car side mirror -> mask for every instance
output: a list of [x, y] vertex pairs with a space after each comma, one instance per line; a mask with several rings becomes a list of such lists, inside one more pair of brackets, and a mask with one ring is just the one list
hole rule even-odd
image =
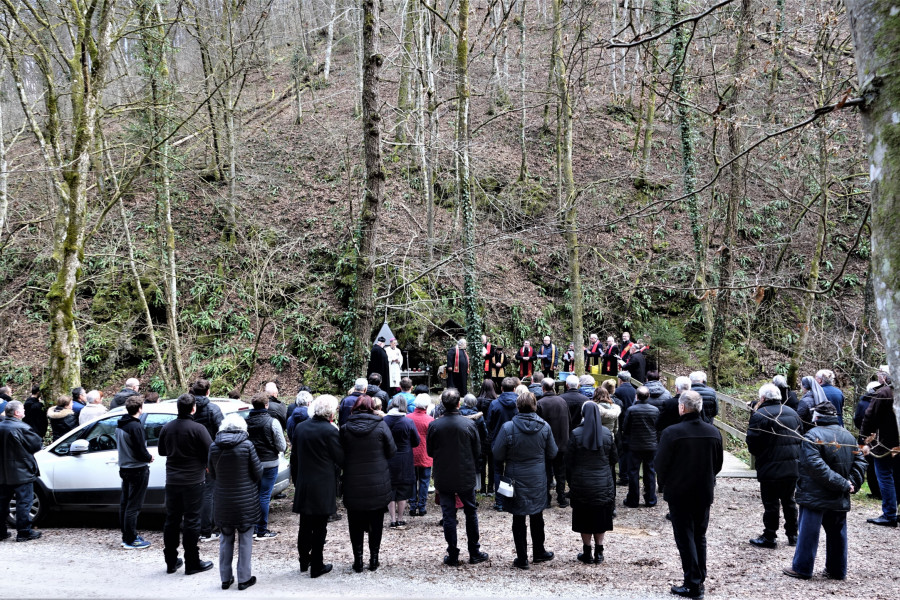
[[79, 455], [88, 452], [89, 448], [89, 441], [82, 439], [78, 439], [71, 443], [69, 450], [69, 455]]

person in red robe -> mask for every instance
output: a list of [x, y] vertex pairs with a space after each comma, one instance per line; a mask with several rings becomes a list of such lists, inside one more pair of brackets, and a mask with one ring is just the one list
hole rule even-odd
[[601, 373], [606, 375], [615, 376], [617, 375], [619, 369], [618, 365], [619, 353], [618, 348], [613, 337], [609, 336], [604, 350], [601, 365]]
[[522, 346], [516, 354], [516, 358], [519, 363], [519, 375], [520, 379], [532, 376], [534, 369], [535, 350], [530, 345], [529, 341], [525, 340]]
[[603, 349], [598, 337], [596, 334], [590, 334], [589, 343], [585, 350], [585, 369], [587, 373], [590, 373], [591, 367], [599, 365], [603, 355]]
[[482, 356], [484, 360], [484, 378], [487, 379], [491, 377], [491, 359], [494, 349], [487, 336], [482, 334]]

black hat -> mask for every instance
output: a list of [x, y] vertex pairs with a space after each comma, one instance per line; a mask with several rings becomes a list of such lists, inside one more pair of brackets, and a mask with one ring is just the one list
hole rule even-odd
[[814, 411], [820, 415], [835, 416], [837, 414], [835, 406], [829, 401], [825, 401], [818, 404], [814, 406]]

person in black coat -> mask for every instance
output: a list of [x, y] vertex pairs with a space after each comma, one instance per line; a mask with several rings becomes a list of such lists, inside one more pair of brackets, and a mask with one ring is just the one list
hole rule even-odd
[[554, 393], [554, 381], [545, 378], [542, 383], [544, 394], [537, 402], [536, 414], [547, 422], [551, 429], [558, 451], [555, 458], [547, 462], [548, 498], [548, 505], [551, 491], [551, 480], [555, 479], [556, 486], [557, 502], [562, 509], [570, 505], [565, 495], [566, 479], [566, 451], [569, 445], [570, 421], [568, 406], [565, 400]]
[[701, 396], [703, 403], [703, 411], [700, 417], [706, 422], [712, 424], [718, 413], [718, 402], [716, 392], [714, 389], [707, 385], [707, 376], [705, 372], [699, 371], [689, 373], [689, 377], [691, 384], [691, 390], [696, 392]]
[[575, 375], [569, 375], [566, 380], [566, 391], [559, 396], [566, 402], [569, 414], [569, 427], [574, 428], [580, 425], [582, 417], [582, 406], [587, 399], [579, 390], [579, 377]]
[[537, 401], [530, 392], [523, 392], [518, 398], [516, 404], [519, 413], [510, 421], [503, 425], [492, 446], [496, 460], [504, 465], [504, 476], [513, 482], [514, 496], [503, 503], [504, 510], [513, 514], [512, 529], [517, 557], [513, 564], [517, 568], [528, 569], [526, 515], [530, 521], [533, 554], [532, 558], [535, 563], [545, 562], [553, 559], [555, 553], [545, 550], [545, 544], [543, 510], [548, 508], [547, 491], [546, 462], [553, 459], [558, 451], [550, 426], [535, 414]]
[[[485, 494], [493, 494], [494, 489], [493, 486], [495, 466], [490, 448], [490, 440], [486, 433], [485, 439], [482, 440], [484, 451], [481, 458], [481, 465], [480, 476], [481, 486], [480, 493]], [[494, 381], [486, 377], [482, 383], [481, 391], [477, 398], [476, 407], [477, 411], [483, 414], [485, 424], [487, 427], [490, 406], [493, 400], [497, 399], [497, 394]]]
[[702, 420], [703, 401], [697, 392], [687, 391], [679, 396], [679, 411], [682, 421], [665, 429], [660, 439], [655, 460], [655, 466], [660, 486], [664, 491], [664, 498], [668, 504], [675, 542], [680, 554], [685, 583], [671, 588], [672, 593], [683, 597], [698, 598], [703, 597], [707, 555], [706, 534], [709, 522], [710, 507], [713, 501], [716, 476], [723, 464], [723, 442], [718, 429]]
[[626, 411], [630, 408], [635, 401], [636, 397], [636, 389], [631, 382], [631, 373], [623, 368], [617, 375], [618, 385], [613, 395], [613, 397], [622, 408], [619, 418], [619, 430], [616, 440], [619, 452], [619, 485], [628, 485], [629, 461], [628, 453], [623, 444], [623, 439], [624, 419]]
[[[388, 357], [384, 347], [386, 341], [384, 337], [379, 337], [376, 341], [372, 348], [368, 365], [368, 370], [366, 374], [368, 376], [374, 373], [378, 373], [381, 377], [381, 381], [386, 385], [390, 380], [390, 370]], [[386, 400], [383, 405], [386, 409]]]
[[404, 528], [407, 524], [402, 518], [406, 511], [408, 499], [415, 495], [416, 476], [412, 449], [420, 444], [420, 439], [415, 425], [411, 420], [406, 418], [407, 410], [407, 403], [404, 397], [395, 397], [388, 405], [388, 412], [383, 421], [391, 431], [397, 450], [393, 457], [389, 458], [389, 465], [391, 477], [392, 498], [388, 505], [388, 510], [390, 517], [390, 527], [397, 529]]
[[[224, 416], [220, 408], [209, 399], [210, 381], [200, 378], [191, 385], [190, 392], [194, 397], [196, 409], [192, 419], [197, 423], [205, 427], [211, 439], [215, 438], [218, 432]], [[215, 539], [213, 535], [214, 521], [215, 481], [207, 471], [205, 478], [203, 492], [203, 502], [200, 517], [200, 536], [203, 541], [211, 541]]]
[[449, 566], [457, 566], [460, 551], [458, 547], [456, 497], [461, 501], [466, 519], [466, 533], [470, 564], [482, 563], [488, 559], [488, 554], [480, 551], [480, 538], [475, 498], [476, 466], [481, 450], [481, 441], [474, 421], [460, 414], [459, 409], [460, 396], [456, 389], [450, 388], [442, 392], [441, 401], [445, 415], [428, 425], [426, 440], [427, 453], [433, 460], [434, 485], [440, 499], [443, 527], [448, 553], [443, 562]]
[[328, 517], [337, 512], [336, 497], [338, 475], [344, 464], [345, 456], [338, 429], [332, 424], [338, 405], [337, 399], [329, 395], [318, 396], [310, 407], [313, 416], [295, 426], [292, 438], [291, 468], [295, 489], [293, 512], [300, 513], [297, 546], [301, 572], [310, 569], [310, 576], [314, 578], [331, 571], [333, 566], [324, 562], [323, 551], [326, 539]]
[[772, 383], [778, 387], [781, 394], [781, 400], [784, 405], [797, 412], [799, 405], [799, 400], [795, 392], [789, 388], [786, 378], [782, 375], [777, 375], [773, 377]]
[[834, 404], [827, 400], [814, 406], [812, 428], [807, 433], [801, 447], [798, 484], [796, 500], [800, 507], [798, 539], [791, 567], [783, 569], [783, 573], [794, 578], [808, 579], [812, 577], [821, 529], [825, 529], [826, 545], [825, 578], [845, 580], [847, 565], [847, 535], [846, 518], [851, 506], [851, 496], [862, 485], [866, 464], [863, 454], [858, 451], [855, 438], [840, 425]]
[[22, 421], [29, 425], [42, 439], [45, 437], [48, 427], [48, 421], [43, 403], [40, 398], [40, 385], [34, 384], [31, 390], [31, 394], [26, 400], [24, 404], [25, 415]]
[[785, 522], [784, 529], [789, 545], [794, 546], [797, 540], [798, 512], [794, 497], [798, 475], [802, 424], [796, 412], [782, 403], [781, 390], [773, 384], [766, 384], [759, 389], [759, 401], [749, 422], [746, 439], [749, 452], [756, 457], [756, 468], [764, 510], [763, 517], [764, 530], [762, 535], [749, 541], [752, 545], [764, 548], [777, 548], [776, 533], [779, 527], [779, 505], [783, 508]]
[[[611, 432], [602, 425], [599, 407], [596, 403], [587, 402], [583, 404], [583, 420], [581, 425], [572, 431], [569, 437], [566, 458], [567, 467], [571, 474], [569, 483], [572, 508], [572, 530], [582, 535], [583, 552], [578, 554], [577, 559], [586, 564], [603, 562], [605, 532], [613, 529], [615, 490], [614, 474], [610, 466], [617, 461], [617, 450]], [[594, 542], [593, 556], [591, 552], [592, 538]]]
[[56, 405], [46, 412], [52, 435], [52, 441], [56, 441], [60, 438], [68, 433], [78, 425], [78, 418], [72, 406], [73, 402], [72, 397], [68, 395], [60, 395], [57, 400]]
[[630, 373], [635, 379], [641, 383], [646, 383], [646, 357], [641, 349], [639, 350], [637, 345], [632, 345], [628, 358], [622, 368]]
[[466, 348], [467, 344], [465, 339], [459, 339], [455, 347], [448, 350], [447, 357], [446, 371], [448, 376], [447, 381], [448, 387], [455, 387], [459, 392], [461, 397], [467, 393], [467, 389], [469, 373], [469, 360]]
[[389, 459], [395, 455], [397, 450], [392, 434], [382, 417], [376, 414], [374, 401], [369, 395], [362, 395], [356, 402], [347, 421], [340, 431], [341, 442], [345, 456], [343, 479], [343, 503], [347, 511], [349, 533], [354, 557], [353, 570], [361, 573], [363, 569], [363, 549], [364, 533], [369, 532], [368, 542], [370, 554], [369, 571], [375, 571], [379, 565], [379, 554], [383, 530], [383, 518], [392, 495]]
[[881, 526], [896, 527], [898, 523], [897, 509], [900, 492], [900, 458], [892, 453], [892, 449], [900, 445], [900, 439], [894, 405], [894, 390], [887, 384], [877, 390], [871, 403], [864, 416], [860, 434], [866, 443], [861, 450], [868, 456], [870, 446], [875, 456], [875, 471], [882, 497], [882, 513], [879, 517], [867, 519], [868, 523]]
[[659, 410], [649, 403], [649, 389], [642, 385], [636, 391], [636, 402], [626, 410], [622, 430], [623, 447], [629, 452], [628, 493], [624, 501], [625, 506], [635, 508], [639, 505], [638, 498], [640, 491], [640, 472], [643, 465], [644, 501], [649, 508], [657, 505], [656, 475], [653, 465], [657, 448], [657, 425]]
[[215, 482], [214, 519], [220, 530], [219, 549], [219, 570], [223, 589], [227, 589], [235, 582], [232, 564], [236, 537], [238, 542], [237, 576], [240, 590], [255, 584], [256, 577], [252, 576], [251, 561], [255, 525], [260, 517], [260, 506], [258, 494], [258, 485], [263, 469], [253, 444], [249, 439], [246, 422], [240, 415], [230, 414], [222, 420], [219, 430], [209, 449], [208, 472]]
[[30, 512], [34, 498], [33, 483], [39, 475], [39, 469], [34, 454], [41, 450], [42, 440], [24, 421], [24, 406], [19, 402], [14, 400], [6, 403], [4, 411], [5, 420], [0, 423], [0, 541], [8, 537], [7, 524], [11, 500], [16, 500], [16, 517], [17, 541], [29, 541], [41, 537], [41, 533], [32, 530]]
[[[882, 386], [876, 381], [868, 382], [866, 391], [860, 398], [854, 413], [853, 422], [857, 430], [861, 430], [865, 414], [874, 398], [876, 392]], [[866, 455], [867, 464], [866, 479], [870, 492], [869, 497], [876, 499], [881, 500], [882, 496], [875, 469], [875, 456], [871, 453]], [[858, 445], [862, 446], [866, 444], [863, 435], [858, 435]]]

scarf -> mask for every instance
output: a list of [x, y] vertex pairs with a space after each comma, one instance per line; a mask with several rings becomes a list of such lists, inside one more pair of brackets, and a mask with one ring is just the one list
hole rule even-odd
[[455, 359], [453, 371], [455, 373], [459, 373], [459, 356], [460, 350], [458, 346], [457, 345], [455, 352]]
[[490, 358], [492, 354], [492, 345], [489, 343], [484, 347], [486, 351], [484, 369], [486, 372], [490, 370]]
[[633, 345], [633, 343], [629, 342], [623, 349], [619, 354], [619, 358], [624, 359], [624, 356], [629, 352]]
[[829, 401], [819, 383], [812, 377], [807, 376], [802, 378], [801, 385], [811, 391], [813, 399], [813, 406]]
[[[550, 365], [552, 366], [556, 364], [556, 346], [551, 343], [550, 346], [550, 356], [549, 354]], [[542, 348], [548, 348], [545, 344]], [[545, 357], [546, 359], [546, 351], [544, 351]]]
[[583, 421], [581, 426], [583, 431], [582, 442], [585, 448], [589, 450], [596, 451], [600, 449], [602, 441], [602, 422], [599, 408], [597, 404], [588, 400], [582, 406]]
[[531, 346], [527, 347], [527, 353], [526, 351], [526, 347], [524, 346], [519, 350], [520, 354], [524, 357], [529, 357], [533, 356], [533, 352], [534, 352], [533, 348]]

